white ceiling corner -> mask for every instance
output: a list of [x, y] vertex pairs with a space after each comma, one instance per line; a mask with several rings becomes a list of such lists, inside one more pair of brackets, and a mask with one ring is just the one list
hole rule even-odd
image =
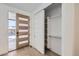
[[43, 3], [4, 3], [5, 5], [19, 9], [24, 11], [33, 12], [37, 10]]

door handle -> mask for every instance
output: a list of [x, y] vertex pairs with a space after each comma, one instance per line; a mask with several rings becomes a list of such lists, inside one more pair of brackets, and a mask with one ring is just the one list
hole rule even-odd
[[18, 37], [19, 32], [15, 33], [17, 34]]

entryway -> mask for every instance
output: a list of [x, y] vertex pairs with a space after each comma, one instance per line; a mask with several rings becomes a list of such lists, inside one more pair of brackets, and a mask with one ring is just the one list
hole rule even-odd
[[29, 24], [29, 20], [30, 20], [28, 16], [22, 15], [18, 13], [10, 12], [7, 14], [9, 15], [8, 18], [8, 51], [12, 51], [16, 49], [17, 49], [28, 46], [29, 44], [29, 35], [30, 37], [29, 31], [30, 27]]
[[[42, 10], [41, 10], [33, 15], [34, 18], [32, 19], [35, 19], [30, 21], [33, 22], [33, 23], [34, 24], [30, 25], [34, 27], [31, 27], [32, 29], [31, 35], [32, 39], [30, 40], [31, 44], [30, 45], [34, 48], [38, 50], [41, 54], [46, 55], [44, 54], [49, 53], [53, 55], [53, 53], [54, 51], [56, 56], [61, 55], [61, 4], [54, 4], [56, 3], [52, 4], [46, 8]], [[24, 47], [29, 46], [29, 36], [30, 38], [29, 29], [30, 28], [29, 23], [30, 20], [29, 17], [18, 13], [15, 13], [16, 17], [15, 16], [16, 22], [16, 27], [15, 31], [16, 39], [15, 38], [16, 44], [15, 43], [16, 48], [15, 49], [23, 48]]]

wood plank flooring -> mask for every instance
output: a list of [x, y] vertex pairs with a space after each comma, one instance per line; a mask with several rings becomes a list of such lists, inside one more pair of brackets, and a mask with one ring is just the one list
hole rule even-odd
[[13, 51], [6, 54], [3, 56], [58, 56], [58, 55], [49, 51], [47, 51], [45, 55], [42, 54], [35, 49], [31, 47], [24, 47], [24, 48]]

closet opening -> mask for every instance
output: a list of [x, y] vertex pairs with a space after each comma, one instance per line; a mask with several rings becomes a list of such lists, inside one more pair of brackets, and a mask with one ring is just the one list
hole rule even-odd
[[45, 26], [45, 54], [47, 54], [53, 56], [60, 56], [61, 54], [61, 48], [62, 50], [61, 43], [62, 39], [61, 34], [61, 8], [62, 4], [60, 3], [54, 3], [52, 4], [43, 10], [45, 10], [45, 24], [44, 22]]

